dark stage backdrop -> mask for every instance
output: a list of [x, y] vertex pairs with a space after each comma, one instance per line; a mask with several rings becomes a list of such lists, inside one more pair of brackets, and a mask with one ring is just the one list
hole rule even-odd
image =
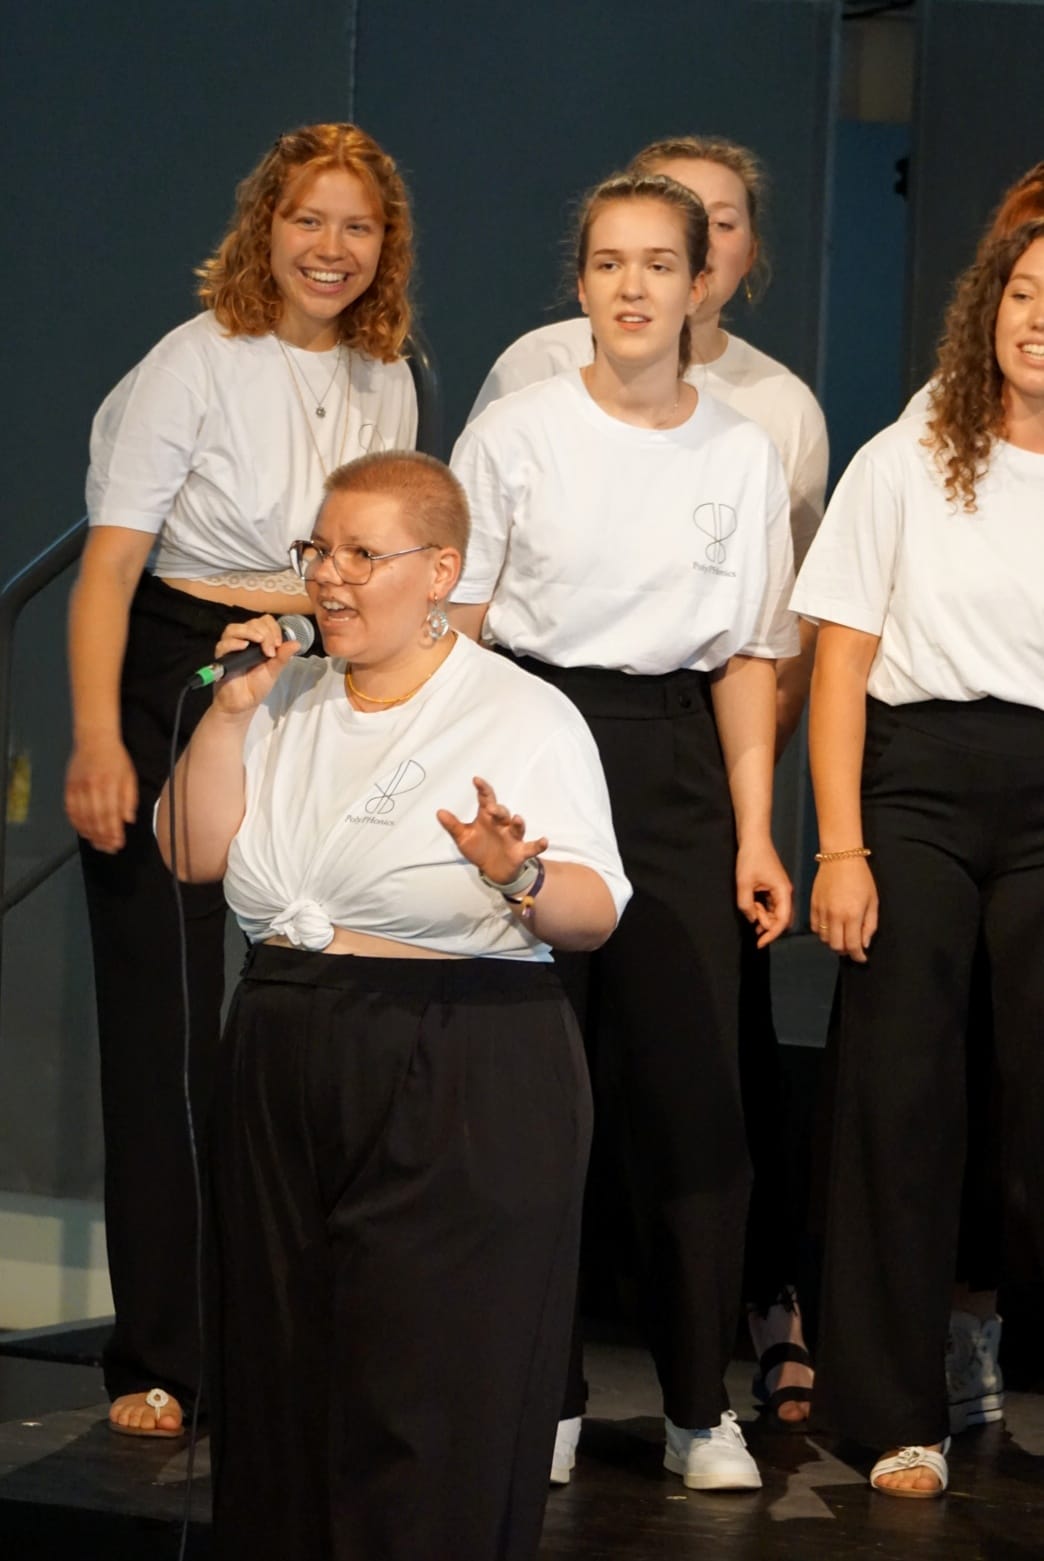
[[566, 256], [577, 194], [624, 163], [642, 144], [667, 134], [718, 133], [760, 150], [772, 176], [767, 238], [777, 274], [765, 301], [752, 311], [737, 303], [733, 326], [814, 384], [817, 376], [824, 275], [824, 242], [837, 4], [827, 0], [661, 0], [650, 13], [600, 0], [432, 5], [429, 0], [401, 0], [394, 6], [362, 3], [359, 16], [357, 117], [401, 157], [416, 197], [421, 261], [419, 294], [424, 320], [444, 374], [447, 432], [458, 431], [491, 361], [517, 334], [577, 310]]
[[912, 390], [928, 377], [954, 279], [972, 259], [980, 233], [1006, 187], [1044, 155], [1044, 100], [1039, 79], [1044, 52], [1044, 0], [920, 0], [919, 73], [911, 174], [912, 218], [908, 303], [907, 387]]
[[[529, 4], [361, 0], [53, 0], [45, 7], [9, 7], [0, 71], [8, 193], [5, 485], [0, 574], [5, 579], [80, 516], [89, 421], [102, 396], [160, 335], [194, 311], [192, 269], [222, 234], [237, 181], [281, 130], [308, 120], [357, 118], [401, 160], [415, 196], [419, 235], [419, 306], [442, 369], [448, 445], [494, 355], [518, 333], [551, 318], [563, 270], [561, 244], [574, 196], [656, 135], [702, 130], [742, 139], [764, 152], [775, 187], [768, 226], [778, 274], [765, 302], [750, 318], [738, 309], [735, 326], [813, 380], [817, 371], [837, 0], [665, 0], [649, 15], [617, 0], [530, 0]], [[97, 1196], [101, 1164], [90, 970], [78, 876], [71, 866], [7, 919], [0, 1031], [0, 1212], [31, 1213], [36, 1198]], [[9, 882], [68, 834], [59, 805], [68, 734], [63, 648], [66, 578], [36, 603], [19, 634], [13, 745], [32, 767], [28, 815], [9, 832]], [[62, 1251], [72, 1265], [85, 1261], [85, 1239], [70, 1215]]]

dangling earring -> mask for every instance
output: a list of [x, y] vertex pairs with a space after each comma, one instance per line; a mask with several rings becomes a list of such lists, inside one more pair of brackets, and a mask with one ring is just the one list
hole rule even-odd
[[425, 620], [428, 633], [433, 642], [441, 640], [449, 630], [449, 621], [437, 598], [434, 598], [431, 603]]
[[753, 292], [748, 278], [744, 276], [744, 288], [746, 300], [749, 305], [753, 303]]

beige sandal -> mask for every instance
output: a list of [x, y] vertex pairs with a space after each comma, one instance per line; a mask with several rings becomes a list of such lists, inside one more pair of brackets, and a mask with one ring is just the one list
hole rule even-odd
[[[870, 1486], [888, 1496], [918, 1499], [933, 1499], [944, 1494], [948, 1485], [948, 1468], [946, 1456], [950, 1446], [950, 1438], [946, 1437], [939, 1452], [916, 1445], [901, 1447], [895, 1455], [881, 1457], [874, 1465], [870, 1474]], [[927, 1468], [935, 1474], [939, 1482], [936, 1489], [923, 1489], [883, 1486], [879, 1484], [879, 1476], [918, 1468]]]

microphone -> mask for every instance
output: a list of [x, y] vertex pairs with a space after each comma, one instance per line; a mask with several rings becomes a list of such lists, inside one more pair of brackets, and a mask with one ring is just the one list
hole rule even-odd
[[[226, 678], [243, 673], [267, 659], [261, 646], [255, 642], [242, 649], [231, 652], [195, 672], [185, 685], [189, 689], [201, 689], [217, 683]], [[310, 649], [315, 637], [314, 623], [309, 617], [298, 614], [285, 614], [277, 619], [283, 641], [295, 641], [304, 650]]]

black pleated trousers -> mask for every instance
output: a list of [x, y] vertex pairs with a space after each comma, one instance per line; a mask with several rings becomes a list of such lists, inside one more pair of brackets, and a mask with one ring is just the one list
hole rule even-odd
[[[232, 609], [198, 601], [145, 574], [132, 604], [121, 688], [122, 737], [138, 772], [139, 803], [122, 851], [108, 856], [79, 841], [90, 926], [98, 1017], [104, 1138], [106, 1239], [116, 1321], [103, 1361], [109, 1397], [160, 1386], [191, 1406], [200, 1376], [196, 1278], [196, 1211], [183, 1088], [184, 1032], [176, 911], [171, 877], [159, 854], [152, 828], [153, 808], [168, 773], [174, 713], [179, 692], [194, 669], [209, 662]], [[220, 1028], [226, 908], [221, 884], [182, 886], [186, 922], [191, 1023], [191, 1086], [197, 1133], [205, 1119]], [[184, 746], [211, 701], [208, 692], [193, 692], [184, 703], [180, 747]]]
[[880, 924], [866, 965], [842, 963], [837, 1096], [828, 1204], [819, 1388], [831, 1419], [842, 1433], [875, 1448], [937, 1442], [948, 1434], [944, 1349], [957, 1251], [959, 1209], [966, 1137], [965, 1037], [975, 952], [981, 932], [991, 972], [994, 1039], [1013, 1158], [1025, 1175], [1029, 1207], [1044, 1252], [1044, 1153], [1040, 1134], [1044, 1078], [1044, 712], [989, 699], [961, 705], [938, 701], [892, 708], [870, 700], [863, 777], [863, 820], [880, 898]]
[[[683, 1427], [713, 1427], [728, 1404], [722, 1378], [730, 1358], [740, 1302], [744, 1238], [751, 1174], [743, 1117], [737, 1052], [738, 996], [742, 921], [735, 904], [735, 833], [732, 809], [706, 674], [683, 671], [652, 677], [595, 669], [561, 669], [520, 657], [520, 665], [556, 684], [578, 705], [594, 735], [607, 779], [619, 849], [635, 893], [607, 945], [578, 964], [572, 955], [561, 963], [568, 991], [583, 1018], [596, 1089], [596, 1153], [623, 1192], [617, 1225], [631, 1224], [642, 1315], [670, 1420]], [[585, 1393], [578, 1345], [571, 1364], [563, 1418], [583, 1413]]]
[[215, 1552], [229, 1561], [530, 1561], [538, 1547], [574, 1304], [582, 1193], [590, 1136], [590, 1098], [579, 1030], [553, 967], [505, 960], [367, 959], [260, 946], [251, 951], [223, 1040], [211, 1135], [213, 1324], [210, 1328]]

